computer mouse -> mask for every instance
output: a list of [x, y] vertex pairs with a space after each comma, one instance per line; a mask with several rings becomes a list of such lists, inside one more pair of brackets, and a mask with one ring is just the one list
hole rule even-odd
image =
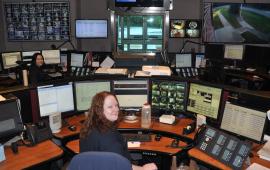
[[67, 128], [71, 131], [76, 131], [76, 126], [74, 125], [72, 125]]
[[171, 147], [174, 148], [178, 148], [179, 146], [178, 147], [179, 143], [179, 140], [175, 139], [174, 139], [171, 144]]
[[159, 140], [163, 137], [159, 134], [156, 134], [155, 139], [155, 141], [161, 141]]

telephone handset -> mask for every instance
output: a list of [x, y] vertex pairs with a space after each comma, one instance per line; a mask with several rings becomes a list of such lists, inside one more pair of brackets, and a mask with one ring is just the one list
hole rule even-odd
[[251, 149], [251, 144], [245, 141], [241, 141], [241, 140], [235, 137], [224, 132], [209, 126], [205, 126], [202, 131], [197, 134], [196, 138], [197, 142], [196, 147], [202, 151], [229, 166], [233, 169], [241, 169], [243, 164], [245, 160], [249, 155], [249, 153]]
[[40, 122], [32, 124], [30, 124], [26, 125], [27, 129], [26, 134], [27, 132], [27, 137], [29, 141], [30, 144], [28, 145], [33, 146], [45, 140], [53, 138], [52, 137], [52, 132], [47, 121], [40, 121]]

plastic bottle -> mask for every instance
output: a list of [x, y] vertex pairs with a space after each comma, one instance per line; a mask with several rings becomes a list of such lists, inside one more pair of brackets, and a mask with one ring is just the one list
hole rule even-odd
[[149, 128], [151, 124], [151, 106], [147, 103], [146, 103], [142, 106], [141, 119], [141, 127], [144, 128]]

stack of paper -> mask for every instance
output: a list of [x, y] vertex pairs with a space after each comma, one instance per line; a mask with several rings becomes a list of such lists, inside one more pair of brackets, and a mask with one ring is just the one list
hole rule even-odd
[[266, 141], [268, 142], [264, 144], [263, 148], [261, 148], [258, 152], [259, 157], [262, 159], [264, 159], [270, 161], [270, 141]]

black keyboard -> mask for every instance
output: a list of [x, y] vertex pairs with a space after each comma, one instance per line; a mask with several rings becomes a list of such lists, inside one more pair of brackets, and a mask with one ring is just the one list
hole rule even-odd
[[126, 139], [128, 141], [133, 141], [146, 142], [150, 142], [151, 140], [151, 135], [149, 134], [122, 134]]

